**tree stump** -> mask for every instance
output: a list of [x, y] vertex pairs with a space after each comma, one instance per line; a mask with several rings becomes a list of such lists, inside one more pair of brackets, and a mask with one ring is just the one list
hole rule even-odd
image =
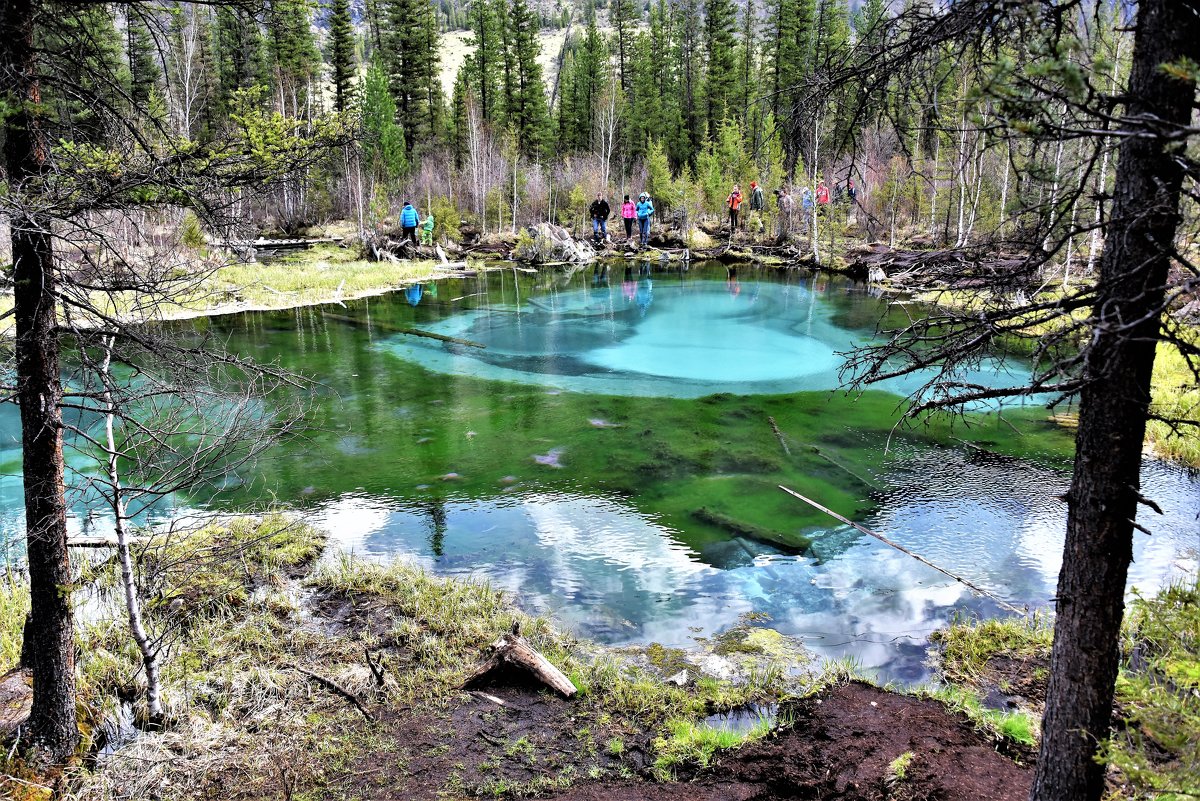
[[526, 639], [516, 633], [505, 633], [488, 647], [486, 659], [471, 673], [461, 686], [464, 689], [477, 685], [494, 672], [513, 669], [533, 680], [556, 691], [566, 698], [572, 697], [577, 691], [570, 679], [531, 646]]

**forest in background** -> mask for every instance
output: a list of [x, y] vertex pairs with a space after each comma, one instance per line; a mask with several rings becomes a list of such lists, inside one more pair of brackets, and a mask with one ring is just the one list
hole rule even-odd
[[[1077, 233], [1059, 257], [1062, 282], [1093, 268], [1101, 245], [1098, 222], [1112, 176], [1112, 142], [1098, 137], [1009, 137], [1000, 133], [1002, 71], [1056, 58], [1054, 81], [1106, 92], [1123, 82], [1131, 49], [1122, 6], [1099, 1], [1077, 4], [1058, 53], [1022, 52], [1020, 43], [988, 60], [958, 59], [952, 47], [922, 53], [920, 73], [889, 69], [877, 54], [904, 49], [903, 28], [885, 0], [869, 0], [854, 11], [846, 0], [658, 0], [535, 10], [524, 0], [478, 0], [459, 6], [412, 0], [272, 1], [250, 6], [90, 4], [48, 45], [83, 52], [88, 68], [65, 84], [54, 106], [72, 141], [103, 143], [114, 134], [97, 108], [135, 117], [144, 136], [205, 142], [226, 135], [250, 110], [309, 127], [338, 114], [361, 133], [355, 142], [295, 172], [263, 202], [248, 204], [239, 216], [251, 229], [292, 233], [333, 220], [353, 221], [364, 238], [391, 224], [406, 198], [435, 213], [441, 236], [454, 236], [460, 219], [484, 231], [509, 232], [539, 220], [581, 225], [594, 193], [653, 195], [663, 223], [721, 215], [730, 185], [756, 180], [768, 189], [858, 183], [856, 226], [841, 232], [860, 239], [957, 246], [1013, 237], [1022, 228]], [[440, 71], [443, 34], [453, 27], [468, 27], [472, 46], [446, 97]], [[544, 25], [567, 30], [551, 80], [544, 76], [539, 58]], [[200, 234], [181, 208], [163, 229]]]

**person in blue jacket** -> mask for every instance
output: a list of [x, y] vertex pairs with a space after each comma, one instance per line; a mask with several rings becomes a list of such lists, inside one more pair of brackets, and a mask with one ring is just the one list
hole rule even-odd
[[642, 192], [636, 205], [635, 209], [639, 225], [640, 241], [640, 245], [644, 248], [648, 243], [650, 230], [651, 218], [655, 211], [654, 207], [647, 192]]
[[417, 232], [417, 228], [421, 223], [421, 219], [417, 211], [410, 202], [406, 201], [400, 214], [400, 222], [403, 232], [403, 237], [411, 239], [414, 246], [419, 244]]

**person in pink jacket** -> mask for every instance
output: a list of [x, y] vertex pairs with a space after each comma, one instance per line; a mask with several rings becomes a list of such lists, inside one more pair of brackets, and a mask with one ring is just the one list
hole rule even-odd
[[636, 206], [631, 200], [629, 195], [625, 195], [621, 210], [621, 214], [625, 228], [627, 241], [632, 238], [632, 231], [636, 215]]

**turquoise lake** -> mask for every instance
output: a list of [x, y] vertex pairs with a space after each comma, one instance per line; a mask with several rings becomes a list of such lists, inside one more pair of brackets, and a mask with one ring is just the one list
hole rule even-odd
[[[960, 614], [1002, 615], [998, 605], [912, 559], [794, 500], [777, 488], [782, 484], [837, 510], [1017, 606], [1044, 607], [1053, 595], [1060, 562], [1072, 436], [1038, 405], [1007, 408], [1003, 419], [976, 408], [964, 420], [896, 427], [904, 397], [920, 379], [894, 381], [857, 395], [839, 391], [844, 352], [873, 338], [877, 325], [917, 307], [892, 308], [858, 284], [822, 275], [709, 265], [633, 264], [533, 275], [506, 269], [339, 305], [243, 314], [181, 324], [180, 330], [219, 335], [232, 350], [306, 374], [317, 380], [309, 433], [280, 445], [213, 495], [177, 499], [160, 517], [195, 508], [246, 508], [272, 501], [299, 508], [330, 531], [334, 547], [373, 559], [411, 559], [440, 574], [485, 579], [510, 591], [525, 610], [548, 613], [571, 631], [612, 644], [657, 642], [684, 647], [758, 612], [823, 656], [852, 656], [883, 679], [922, 680], [928, 633]], [[1130, 585], [1148, 593], [1174, 578], [1195, 573], [1200, 552], [1200, 481], [1194, 472], [1147, 460], [1142, 489], [1165, 513], [1138, 518], [1154, 535], [1136, 534]], [[22, 511], [16, 410], [6, 405], [0, 415], [5, 475], [0, 481], [0, 537], [19, 537]], [[1016, 384], [1030, 367], [1012, 358], [983, 363], [970, 380], [991, 385]], [[107, 522], [76, 496], [72, 527], [103, 532]], [[474, 342], [484, 348], [405, 334], [407, 328]]]

